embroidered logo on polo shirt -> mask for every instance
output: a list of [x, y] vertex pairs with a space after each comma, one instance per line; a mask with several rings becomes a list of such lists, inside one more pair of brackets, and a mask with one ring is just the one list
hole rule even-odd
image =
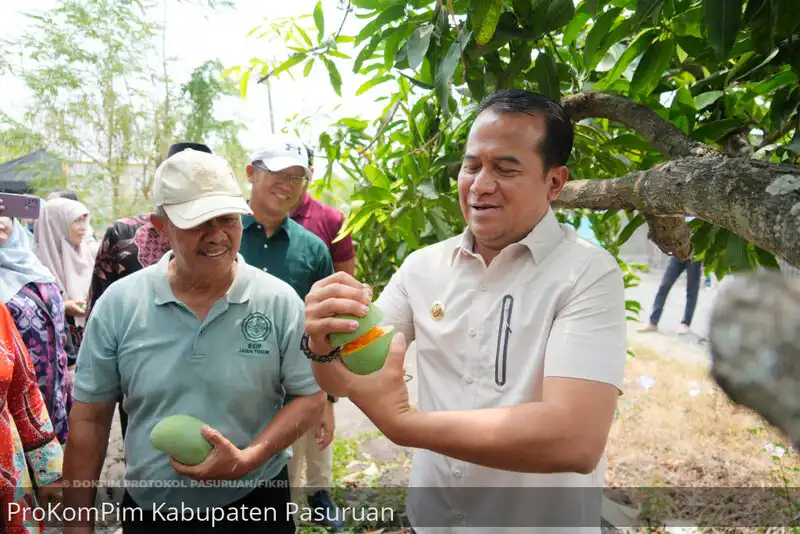
[[246, 340], [255, 343], [266, 340], [272, 331], [272, 323], [263, 313], [257, 312], [253, 312], [246, 317], [242, 323], [242, 332]]

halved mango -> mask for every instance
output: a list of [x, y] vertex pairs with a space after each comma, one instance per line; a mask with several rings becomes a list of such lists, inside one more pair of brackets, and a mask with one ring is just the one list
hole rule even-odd
[[388, 355], [395, 327], [389, 326], [375, 326], [364, 335], [343, 346], [341, 354], [343, 363], [355, 374], [366, 375], [376, 372], [382, 368]]
[[199, 419], [189, 415], [180, 414], [166, 417], [153, 428], [150, 434], [151, 443], [155, 448], [172, 456], [181, 463], [185, 465], [197, 465], [203, 462], [213, 450], [214, 446], [203, 437], [201, 430], [206, 423]]
[[373, 304], [370, 304], [368, 313], [363, 317], [359, 317], [351, 315], [339, 315], [335, 317], [339, 319], [354, 320], [358, 322], [360, 326], [353, 332], [337, 332], [329, 334], [330, 343], [334, 346], [342, 346], [355, 340], [366, 334], [368, 331], [381, 322], [383, 315], [382, 310]]

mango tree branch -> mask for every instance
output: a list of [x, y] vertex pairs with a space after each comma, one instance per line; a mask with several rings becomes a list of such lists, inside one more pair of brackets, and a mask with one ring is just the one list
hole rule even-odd
[[716, 297], [712, 312], [709, 334], [709, 342], [712, 361], [711, 375], [732, 401], [752, 409], [788, 435], [795, 447], [800, 447], [800, 381], [800, 277], [784, 276], [773, 271], [738, 276]]
[[651, 109], [629, 99], [611, 94], [594, 92], [586, 92], [568, 96], [562, 100], [562, 104], [573, 121], [578, 122], [587, 118], [605, 118], [622, 124], [634, 130], [656, 149], [670, 159], [691, 156], [717, 155], [715, 151], [709, 147], [688, 137], [676, 126], [662, 118]]
[[[636, 209], [649, 218], [694, 216], [726, 229], [796, 265], [800, 265], [800, 168], [775, 165], [751, 159], [720, 156], [704, 156], [677, 159], [645, 171], [632, 173], [620, 178], [596, 180], [581, 180], [568, 183], [557, 200], [552, 204], [554, 208], [585, 208], [599, 210]], [[677, 246], [669, 243], [660, 243], [654, 240], [662, 249]]]

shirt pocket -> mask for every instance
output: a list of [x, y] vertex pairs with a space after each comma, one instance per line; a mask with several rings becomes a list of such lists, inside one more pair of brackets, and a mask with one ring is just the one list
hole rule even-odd
[[509, 375], [508, 367], [509, 353], [512, 331], [512, 321], [514, 310], [514, 295], [506, 294], [501, 301], [501, 307], [499, 320], [497, 325], [496, 344], [494, 358], [494, 385], [496, 389], [505, 389]]

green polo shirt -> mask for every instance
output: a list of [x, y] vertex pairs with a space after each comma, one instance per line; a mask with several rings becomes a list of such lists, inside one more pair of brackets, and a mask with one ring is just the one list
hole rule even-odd
[[[243, 224], [243, 233], [240, 252], [249, 264], [271, 274], [292, 286], [301, 299], [305, 299], [314, 283], [333, 274], [334, 270], [329, 250], [324, 241], [288, 216], [274, 234], [268, 238], [262, 225], [251, 216], [244, 216], [242, 220]], [[292, 396], [287, 393], [285, 400], [286, 404], [291, 400]]]
[[255, 482], [273, 479], [288, 462], [290, 450], [281, 451], [232, 487], [193, 488], [190, 479], [175, 472], [166, 454], [155, 449], [148, 438], [152, 428], [166, 416], [185, 413], [200, 418], [240, 448], [247, 448], [281, 409], [285, 393], [302, 396], [319, 392], [309, 361], [299, 349], [304, 326], [304, 303], [287, 283], [249, 265], [239, 255], [236, 278], [226, 295], [217, 302], [203, 322], [174, 296], [167, 277], [171, 252], [154, 265], [114, 282], [96, 303], [81, 344], [74, 383], [74, 398], [87, 403], [115, 401], [123, 395], [123, 407], [129, 418], [125, 443], [126, 468], [125, 477], [131, 497], [144, 509], [163, 502], [170, 506], [210, 507], [227, 505], [251, 492]]
[[244, 216], [243, 221], [243, 233], [240, 253], [249, 264], [282, 280], [294, 288], [300, 298], [304, 300], [314, 283], [333, 274], [334, 270], [329, 250], [321, 239], [287, 216], [276, 232], [268, 238], [263, 227], [252, 216]]

